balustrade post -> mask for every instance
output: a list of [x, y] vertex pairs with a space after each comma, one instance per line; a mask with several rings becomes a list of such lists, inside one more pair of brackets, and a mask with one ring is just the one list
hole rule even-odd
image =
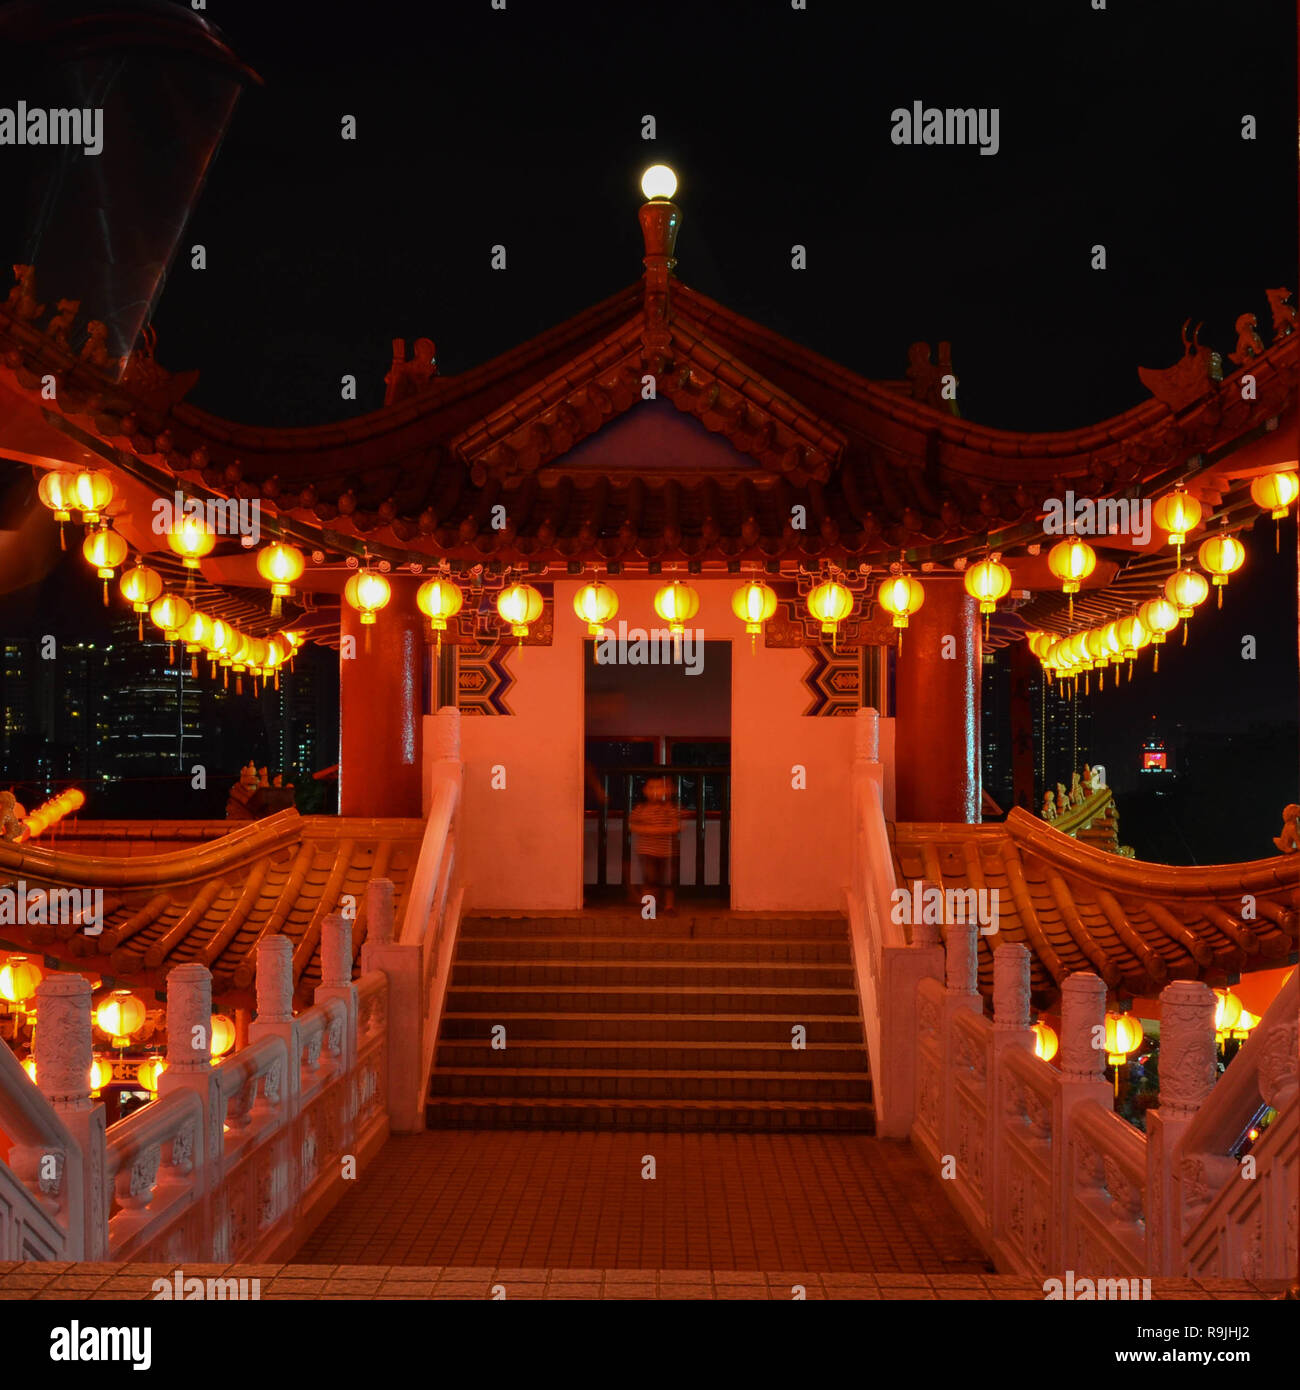
[[881, 959], [881, 1057], [886, 1076], [873, 1079], [873, 1092], [876, 1098], [876, 1133], [883, 1138], [907, 1139], [915, 1117], [918, 1022], [917, 990], [921, 979], [944, 979], [944, 954], [938, 926], [932, 923], [913, 924], [911, 944], [904, 946], [884, 946]]
[[[1187, 1188], [1192, 1174], [1182, 1171], [1186, 1162], [1196, 1166], [1196, 1157], [1182, 1153], [1181, 1140], [1214, 1087], [1218, 1073], [1215, 1031], [1215, 997], [1212, 990], [1200, 981], [1174, 981], [1162, 991], [1158, 1106], [1148, 1111], [1146, 1121], [1148, 1247], [1152, 1274], [1175, 1276], [1185, 1273], [1183, 1241], [1184, 1225], [1188, 1213]], [[1230, 1160], [1216, 1164], [1212, 1155], [1200, 1160], [1203, 1167], [1213, 1168], [1197, 1181], [1203, 1187], [1237, 1166]]]
[[[944, 1155], [954, 1152], [956, 1136], [956, 1063], [958, 1054], [956, 1044], [956, 1015], [967, 1012], [983, 1014], [983, 1001], [978, 989], [978, 925], [971, 922], [946, 922], [944, 926], [946, 982], [941, 1019], [942, 1089], [940, 1151]], [[927, 881], [922, 883], [922, 902], [928, 889], [940, 886]]]
[[[343, 1001], [347, 1012], [340, 1062], [344, 1071], [351, 1071], [355, 1064], [360, 1041], [357, 1036], [358, 1020], [357, 990], [352, 978], [352, 919], [342, 914], [329, 914], [323, 920], [321, 942], [321, 983], [314, 992], [314, 1003], [320, 1004], [337, 999]], [[367, 904], [369, 909], [371, 895], [368, 889]], [[391, 895], [388, 906], [391, 922]]]
[[279, 1037], [284, 1041], [288, 1058], [287, 1076], [281, 1078], [278, 1101], [273, 1101], [266, 1093], [266, 1082], [262, 1083], [258, 1106], [262, 1111], [277, 1103], [285, 1117], [296, 1115], [300, 1090], [301, 1066], [301, 1045], [298, 1026], [293, 1013], [293, 948], [290, 939], [280, 932], [262, 937], [258, 944], [256, 959], [256, 1016], [249, 1029], [250, 1045], [266, 1037]]
[[1005, 1072], [1005, 1058], [1014, 1050], [1033, 1051], [1034, 1035], [1030, 1026], [1031, 978], [1031, 957], [1026, 947], [1018, 943], [1006, 943], [993, 950], [994, 974], [993, 1004], [994, 1022], [987, 1110], [986, 1153], [990, 1156], [987, 1166], [990, 1177], [987, 1207], [995, 1247], [1003, 1239], [1009, 1223], [1010, 1198], [1005, 1175], [1006, 1101], [1012, 1090], [1012, 1080]]
[[214, 1200], [224, 1146], [220, 1100], [211, 1064], [212, 977], [208, 968], [194, 961], [173, 968], [166, 976], [167, 1016], [166, 1066], [158, 1081], [158, 1095], [161, 1100], [178, 1091], [192, 1091], [198, 1095], [204, 1117], [202, 1134], [194, 1137], [192, 1179], [202, 1215], [198, 1232], [204, 1256], [220, 1254], [214, 1246]]
[[37, 1186], [48, 1191], [55, 1186], [45, 1175], [51, 1161], [59, 1173], [56, 1190], [69, 1232], [70, 1259], [103, 1260], [108, 1256], [108, 1191], [106, 1175], [106, 1121], [104, 1105], [91, 1099], [90, 1083], [93, 1060], [90, 981], [80, 974], [50, 973], [38, 984], [35, 997], [37, 1023], [33, 1043], [38, 1085], [68, 1131], [79, 1153], [63, 1155], [24, 1150], [19, 1162], [32, 1173]]
[[425, 716], [424, 729], [426, 750], [423, 809], [426, 820], [430, 811], [435, 790], [444, 781], [454, 781], [459, 787], [462, 776], [461, 745], [461, 713], [455, 706], [442, 706], [435, 715]]
[[1049, 1224], [1050, 1257], [1049, 1271], [1058, 1274], [1063, 1252], [1072, 1248], [1074, 1180], [1071, 1151], [1072, 1111], [1090, 1099], [1107, 1109], [1112, 1109], [1112, 1092], [1104, 1076], [1104, 1035], [1107, 987], [1093, 971], [1071, 973], [1061, 985], [1061, 1033], [1059, 1050], [1060, 1066], [1057, 1084], [1058, 1103], [1053, 1119], [1053, 1165], [1052, 1220]]
[[[424, 1098], [418, 1094], [422, 1080], [423, 1059], [420, 1053], [426, 1006], [422, 966], [422, 945], [401, 945], [394, 940], [394, 930], [391, 881], [379, 878], [368, 883], [366, 905], [368, 928], [361, 954], [362, 975], [381, 970], [388, 979], [387, 1013], [389, 1033], [387, 1055], [387, 1091], [391, 1133], [412, 1133], [424, 1130]], [[437, 738], [426, 737], [426, 747], [438, 746]]]

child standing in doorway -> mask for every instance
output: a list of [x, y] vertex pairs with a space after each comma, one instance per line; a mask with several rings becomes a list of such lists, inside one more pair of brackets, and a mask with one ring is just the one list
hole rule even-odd
[[674, 797], [670, 780], [666, 778], [653, 778], [645, 784], [642, 801], [632, 810], [629, 819], [629, 827], [636, 836], [643, 884], [651, 890], [658, 904], [661, 890], [663, 911], [674, 911], [674, 870], [677, 838], [680, 828], [680, 811]]

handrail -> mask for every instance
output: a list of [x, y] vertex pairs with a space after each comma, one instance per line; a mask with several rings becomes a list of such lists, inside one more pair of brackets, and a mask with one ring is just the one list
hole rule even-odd
[[1292, 973], [1215, 1085], [1213, 1090], [1181, 1138], [1180, 1147], [1185, 1154], [1208, 1153], [1227, 1156], [1230, 1145], [1239, 1138], [1261, 1103], [1260, 1076], [1261, 1063], [1271, 1035], [1276, 1029], [1293, 1028], [1300, 1002], [1300, 969]]
[[440, 780], [434, 787], [428, 820], [407, 897], [401, 930], [397, 939], [402, 944], [419, 944], [424, 940], [436, 897], [448, 839], [458, 806], [460, 788], [453, 779]]
[[[29, 1077], [9, 1048], [0, 1042], [0, 1126], [13, 1142], [9, 1163], [0, 1162], [0, 1212], [9, 1207], [9, 1222], [0, 1221], [0, 1232], [7, 1227], [9, 1240], [0, 1246], [0, 1260], [19, 1260], [33, 1256], [32, 1242], [37, 1240], [48, 1258], [82, 1258], [69, 1198], [81, 1190], [84, 1166], [81, 1150], [55, 1109]], [[43, 1191], [39, 1159], [43, 1154], [58, 1154], [62, 1167], [56, 1182], [48, 1183]]]

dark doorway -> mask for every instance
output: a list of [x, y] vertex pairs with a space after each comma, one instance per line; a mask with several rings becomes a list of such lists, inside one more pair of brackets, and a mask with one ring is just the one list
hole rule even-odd
[[643, 880], [635, 834], [629, 833], [628, 820], [650, 780], [666, 778], [680, 813], [680, 835], [670, 873], [681, 900], [729, 901], [731, 642], [717, 641], [687, 645], [680, 654], [666, 637], [661, 642], [585, 644], [585, 710], [584, 891], [589, 903], [635, 896]]

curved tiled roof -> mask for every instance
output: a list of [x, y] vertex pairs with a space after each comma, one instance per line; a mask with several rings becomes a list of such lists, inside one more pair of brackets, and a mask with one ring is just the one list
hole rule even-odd
[[[890, 828], [899, 883], [927, 880], [948, 889], [998, 890], [998, 933], [979, 937], [979, 988], [992, 993], [992, 948], [1011, 941], [1030, 949], [1033, 989], [1042, 999], [1054, 996], [1067, 973], [1093, 970], [1112, 988], [1134, 995], [1154, 996], [1172, 979], [1218, 978], [1219, 974], [1278, 965], [1296, 950], [1300, 897], [1300, 854], [1230, 865], [1185, 867], [1152, 864], [1093, 849], [1018, 808], [1002, 824], [981, 826], [899, 823]], [[1247, 896], [1255, 901], [1255, 919], [1242, 916]]]
[[[0, 945], [41, 951], [75, 968], [94, 968], [135, 986], [164, 988], [166, 973], [176, 965], [196, 960], [213, 970], [215, 996], [226, 997], [251, 992], [257, 942], [267, 933], [283, 932], [294, 944], [294, 982], [300, 998], [308, 999], [320, 978], [319, 949], [323, 916], [336, 911], [342, 894], [356, 897], [358, 919], [352, 932], [355, 956], [366, 936], [365, 889], [370, 878], [386, 877], [394, 881], [396, 921], [400, 922], [423, 831], [422, 821], [300, 816], [288, 809], [190, 849], [147, 855], [84, 855], [33, 845], [0, 843], [0, 882], [25, 881], [29, 887], [103, 889], [103, 933], [95, 937], [81, 932], [77, 924], [0, 925]], [[154, 824], [154, 835], [169, 835], [167, 827]]]
[[[1206, 465], [1295, 406], [1300, 333], [1280, 340], [1250, 362], [1254, 399], [1243, 400], [1239, 373], [1190, 393], [1178, 411], [1152, 398], [1107, 421], [1062, 433], [1028, 434], [976, 425], [908, 395], [895, 384], [867, 380], [673, 281], [665, 356], [649, 351], [643, 287], [635, 284], [515, 350], [456, 377], [435, 377], [403, 402], [350, 420], [306, 429], [250, 428], [110, 382], [26, 324], [0, 313], [0, 376], [34, 400], [46, 371], [59, 381], [50, 418], [162, 493], [181, 483], [191, 490], [262, 499], [270, 515], [301, 543], [336, 552], [368, 549], [395, 564], [450, 558], [453, 562], [756, 561], [821, 557], [857, 562], [897, 558], [897, 553], [945, 565], [994, 538], [1004, 548], [1041, 536], [1041, 503], [1068, 488], [1096, 498], [1159, 488]], [[660, 399], [733, 447], [735, 467], [701, 477], [666, 469], [635, 477], [569, 470], [564, 455], [611, 422], [642, 407], [641, 376], [654, 366]], [[489, 520], [496, 504], [505, 504], [510, 523], [495, 530]], [[807, 507], [807, 529], [790, 525], [794, 505]]]

